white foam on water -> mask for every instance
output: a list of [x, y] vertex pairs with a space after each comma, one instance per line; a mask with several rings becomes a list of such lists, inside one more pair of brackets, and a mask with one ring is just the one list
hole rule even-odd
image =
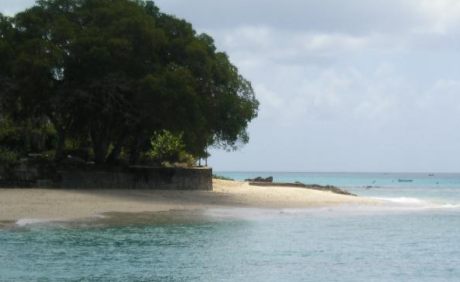
[[107, 215], [101, 214], [95, 214], [87, 218], [75, 219], [54, 218], [43, 219], [35, 218], [23, 218], [16, 221], [15, 224], [20, 227], [24, 227], [24, 226], [41, 224], [52, 223], [71, 223], [76, 221], [93, 220], [104, 219], [108, 217]]
[[449, 209], [458, 209], [460, 208], [460, 204], [444, 204], [440, 207], [442, 208]]
[[25, 218], [17, 220], [15, 224], [20, 227], [28, 226], [29, 225], [40, 224], [47, 223], [55, 221], [51, 219], [38, 219], [28, 218]]
[[91, 216], [91, 218], [98, 219], [103, 219], [107, 218], [107, 216], [103, 214], [93, 214], [95, 215]]
[[399, 204], [416, 205], [427, 205], [431, 204], [430, 202], [416, 198], [406, 197], [398, 197], [394, 198], [388, 197], [374, 197], [373, 199]]
[[406, 197], [374, 197], [373, 199], [390, 203], [397, 207], [417, 208], [426, 209], [456, 209], [460, 208], [460, 204], [448, 203], [440, 203], [439, 201], [435, 201], [423, 200], [418, 198]]

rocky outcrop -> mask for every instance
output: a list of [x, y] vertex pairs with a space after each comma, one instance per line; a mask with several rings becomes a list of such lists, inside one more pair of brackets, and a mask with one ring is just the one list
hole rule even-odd
[[244, 181], [251, 182], [256, 182], [267, 183], [271, 183], [273, 182], [273, 178], [274, 177], [270, 176], [266, 178], [261, 177], [257, 177], [253, 179], [247, 179]]
[[356, 195], [345, 190], [334, 186], [328, 185], [324, 186], [315, 184], [304, 184], [299, 182], [293, 183], [286, 183], [260, 182], [256, 182], [250, 181], [249, 184], [255, 186], [263, 186], [267, 187], [271, 186], [276, 187], [274, 186], [290, 188], [288, 187], [301, 188], [310, 189], [324, 191], [328, 191], [334, 193], [343, 195], [356, 196]]

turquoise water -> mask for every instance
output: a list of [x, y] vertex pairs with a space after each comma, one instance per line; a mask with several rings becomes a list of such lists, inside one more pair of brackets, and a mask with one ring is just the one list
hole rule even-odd
[[446, 173], [430, 174], [432, 173], [324, 173], [302, 172], [215, 172], [215, 174], [232, 178], [238, 180], [242, 180], [259, 176], [264, 177], [273, 176], [275, 182], [292, 182], [299, 181], [308, 184], [333, 185], [341, 187], [362, 188], [369, 186], [376, 188], [388, 187], [399, 188], [460, 188], [460, 174]]
[[[413, 185], [406, 183], [385, 186], [379, 183], [379, 188], [366, 188], [368, 179], [379, 180], [376, 176], [361, 179], [359, 174], [342, 177], [351, 181], [340, 183], [338, 175], [332, 174], [328, 176], [322, 175], [323, 183], [346, 187], [356, 192], [388, 200], [389, 205], [384, 207], [342, 207], [294, 210], [213, 209], [205, 211], [179, 212], [168, 214], [110, 215], [106, 218], [69, 223], [62, 222], [30, 224], [34, 222], [24, 220], [0, 230], [0, 281], [460, 281], [460, 209], [454, 204], [459, 202], [460, 187], [452, 184], [459, 180], [452, 174], [448, 177], [436, 176], [441, 184]], [[291, 174], [279, 173], [273, 176], [279, 181], [312, 179], [310, 174]]]

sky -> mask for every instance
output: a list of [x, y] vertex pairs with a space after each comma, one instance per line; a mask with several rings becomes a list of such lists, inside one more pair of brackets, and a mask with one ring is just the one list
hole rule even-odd
[[[259, 116], [249, 126], [250, 142], [235, 153], [212, 149], [209, 164], [217, 171], [268, 171], [399, 172], [460, 172], [460, 1], [454, 0], [281, 0], [156, 0], [162, 11], [189, 20], [199, 32], [205, 32], [213, 37], [219, 50], [225, 51], [244, 77], [251, 81], [260, 104]], [[31, 0], [1, 0], [0, 12], [10, 15], [33, 4]]]

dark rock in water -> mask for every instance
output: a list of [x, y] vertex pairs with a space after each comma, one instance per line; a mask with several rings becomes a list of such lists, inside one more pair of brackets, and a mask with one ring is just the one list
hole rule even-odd
[[261, 177], [257, 177], [253, 179], [247, 179], [244, 181], [251, 182], [256, 182], [271, 183], [273, 182], [273, 178], [274, 177], [270, 176], [266, 178]]
[[329, 191], [337, 194], [353, 196], [358, 196], [345, 190], [334, 186], [328, 185], [325, 186], [313, 184], [314, 185], [305, 185], [305, 188], [324, 191]]

